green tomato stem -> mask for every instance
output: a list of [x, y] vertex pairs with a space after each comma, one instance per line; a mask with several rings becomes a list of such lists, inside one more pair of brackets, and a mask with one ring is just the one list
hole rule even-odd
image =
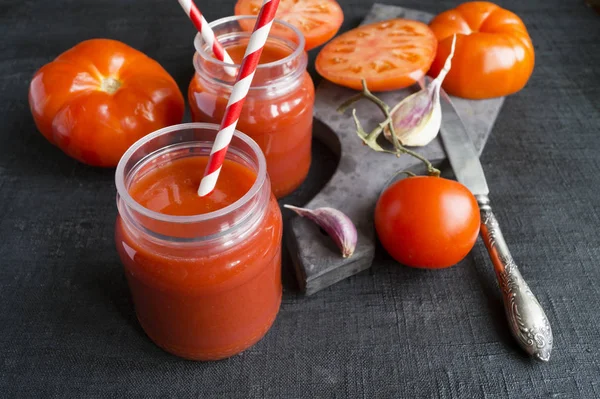
[[[362, 92], [358, 93], [347, 100], [338, 107], [337, 111], [342, 113], [346, 111], [348, 107], [363, 98], [367, 99], [379, 107], [386, 119], [375, 127], [371, 132], [367, 133], [362, 127], [354, 109], [352, 113], [355, 123], [358, 135], [363, 141], [367, 145], [375, 151], [395, 154], [398, 158], [402, 154], [410, 155], [422, 161], [426, 165], [429, 176], [440, 177], [440, 171], [436, 168], [424, 157], [416, 152], [408, 149], [400, 143], [395, 132], [389, 106], [383, 101], [374, 95], [368, 88], [365, 80], [362, 78]], [[396, 151], [390, 151], [383, 148], [376, 141], [385, 128], [388, 127], [392, 136], [392, 142]]]

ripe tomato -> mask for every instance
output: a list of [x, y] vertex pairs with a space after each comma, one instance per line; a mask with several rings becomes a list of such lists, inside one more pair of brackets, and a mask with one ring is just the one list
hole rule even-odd
[[[305, 38], [305, 50], [309, 50], [323, 44], [332, 38], [337, 32], [341, 26], [343, 21], [343, 12], [338, 3], [334, 0], [281, 0], [276, 13], [276, 18], [292, 24], [300, 30]], [[262, 0], [238, 0], [235, 6], [235, 15], [258, 15], [262, 4]]]
[[29, 89], [29, 103], [37, 128], [51, 142], [75, 159], [93, 166], [114, 167], [128, 147], [140, 138], [160, 128], [181, 122], [184, 111], [184, 99], [175, 81], [159, 64], [142, 53], [118, 41], [105, 39], [92, 39], [81, 43], [60, 55], [53, 61], [43, 66], [34, 76]]
[[436, 55], [437, 40], [427, 25], [417, 21], [401, 19], [395, 19], [386, 21], [360, 26], [337, 37], [325, 46], [318, 55], [316, 61], [316, 70], [325, 78], [337, 84], [358, 90], [362, 88], [361, 79], [365, 79], [370, 90], [375, 91], [388, 91], [410, 86], [425, 75]]
[[381, 194], [375, 209], [375, 225], [378, 236], [384, 248], [397, 261], [408, 266], [420, 268], [443, 268], [452, 266], [464, 258], [473, 247], [479, 233], [480, 217], [478, 205], [472, 193], [463, 185], [455, 181], [437, 177], [420, 176], [402, 179], [394, 183]]
[[449, 54], [453, 35], [457, 34], [456, 46], [451, 68], [442, 85], [449, 94], [472, 99], [481, 99], [508, 95], [516, 92], [524, 87], [532, 73], [534, 65], [534, 49], [526, 28], [520, 18], [513, 13], [489, 2], [466, 2], [454, 9], [442, 12], [431, 21], [430, 26], [439, 41], [437, 55], [431, 67], [430, 75], [437, 76]]

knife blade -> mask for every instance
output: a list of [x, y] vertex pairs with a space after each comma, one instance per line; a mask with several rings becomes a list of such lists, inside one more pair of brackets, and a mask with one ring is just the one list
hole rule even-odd
[[457, 179], [475, 195], [480, 209], [481, 222], [480, 233], [494, 267], [503, 298], [505, 311], [511, 332], [519, 344], [528, 354], [541, 361], [548, 361], [553, 347], [553, 334], [547, 317], [543, 309], [523, 278], [508, 248], [490, 204], [488, 196], [489, 190], [477, 152], [465, 127], [450, 98], [442, 89], [440, 93], [441, 97], [442, 122], [440, 133], [445, 151]]
[[442, 124], [440, 132], [446, 153], [453, 170], [458, 181], [464, 185], [475, 195], [489, 195], [489, 190], [481, 164], [479, 160], [478, 154], [468, 134], [464, 125], [447, 94], [441, 90], [440, 94], [441, 96]]

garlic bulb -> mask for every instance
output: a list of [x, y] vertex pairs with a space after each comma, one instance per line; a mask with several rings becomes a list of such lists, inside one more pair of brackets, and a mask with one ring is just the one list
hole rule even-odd
[[[390, 111], [393, 126], [396, 136], [401, 144], [407, 146], [425, 146], [435, 138], [439, 132], [441, 125], [442, 115], [440, 101], [440, 89], [444, 79], [451, 67], [451, 61], [454, 54], [456, 39], [456, 35], [454, 35], [452, 42], [450, 53], [446, 60], [443, 68], [435, 79], [428, 86], [405, 98]], [[393, 142], [392, 134], [388, 124], [384, 130], [384, 134], [387, 139]]]

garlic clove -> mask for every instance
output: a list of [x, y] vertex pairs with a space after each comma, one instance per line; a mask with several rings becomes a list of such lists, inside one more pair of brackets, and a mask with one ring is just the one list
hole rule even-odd
[[[395, 106], [391, 111], [392, 121], [396, 135], [401, 144], [405, 146], [425, 146], [437, 136], [441, 125], [441, 108], [438, 103], [436, 107], [436, 91], [424, 89], [417, 92], [406, 98]], [[384, 135], [388, 140], [392, 142], [391, 132], [388, 126], [384, 130]]]
[[[402, 145], [415, 147], [424, 146], [431, 142], [438, 135], [441, 125], [442, 117], [440, 101], [440, 91], [441, 85], [451, 66], [451, 62], [455, 48], [456, 36], [454, 36], [452, 42], [451, 51], [445, 62], [444, 67], [436, 78], [428, 86], [405, 98], [390, 111], [392, 121], [391, 122], [397, 138]], [[393, 142], [392, 132], [388, 124], [384, 129], [384, 135], [389, 141]]]
[[355, 226], [348, 216], [336, 209], [327, 207], [323, 207], [312, 210], [288, 205], [284, 205], [284, 207], [293, 211], [301, 217], [305, 217], [320, 226], [332, 239], [341, 252], [344, 259], [352, 256], [355, 250], [357, 242], [357, 231]]

